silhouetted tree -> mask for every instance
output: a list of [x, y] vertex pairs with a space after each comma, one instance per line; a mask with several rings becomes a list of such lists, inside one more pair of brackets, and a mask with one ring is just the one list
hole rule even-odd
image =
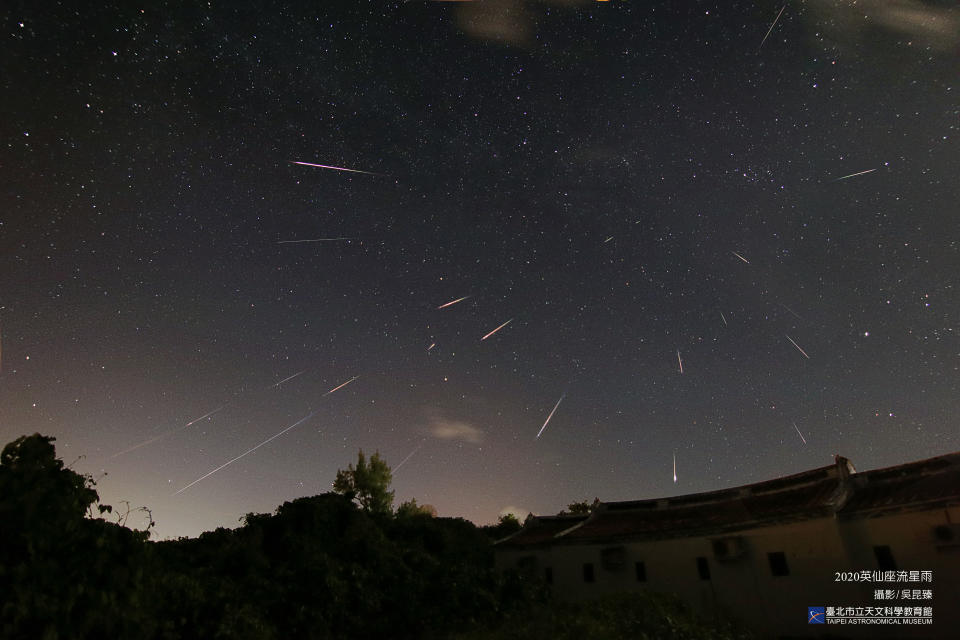
[[377, 452], [370, 458], [369, 464], [361, 448], [356, 467], [349, 465], [347, 470], [338, 470], [333, 487], [335, 491], [357, 501], [369, 514], [391, 514], [394, 492], [389, 490], [392, 479], [392, 473], [390, 468]]

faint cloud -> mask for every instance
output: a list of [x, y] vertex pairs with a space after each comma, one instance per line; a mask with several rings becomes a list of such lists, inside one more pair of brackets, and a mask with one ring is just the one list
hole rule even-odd
[[482, 442], [485, 434], [482, 430], [466, 422], [448, 418], [438, 413], [436, 413], [429, 418], [429, 428], [430, 434], [437, 438], [444, 440], [458, 440], [476, 444]]
[[529, 47], [532, 43], [539, 12], [535, 10], [535, 5], [554, 5], [572, 7], [587, 3], [588, 0], [541, 0], [537, 2], [518, 0], [486, 0], [482, 2], [463, 2], [459, 3], [456, 19], [459, 28], [474, 38], [493, 41], [512, 46]]
[[920, 0], [864, 0], [848, 3], [838, 3], [834, 0], [813, 0], [807, 4], [815, 23], [838, 29], [845, 38], [858, 37], [868, 34], [870, 28], [879, 27], [915, 41], [915, 45], [922, 45], [941, 50], [950, 50], [960, 42], [960, 12], [954, 7], [937, 6]]

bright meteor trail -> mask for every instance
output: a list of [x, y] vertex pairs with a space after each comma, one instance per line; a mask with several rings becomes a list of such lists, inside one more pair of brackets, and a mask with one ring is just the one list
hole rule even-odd
[[468, 295], [446, 303], [441, 305], [437, 307], [438, 310], [444, 308], [449, 307], [465, 300], [472, 297]]
[[354, 376], [354, 377], [339, 385], [335, 387], [329, 391], [324, 394], [324, 396], [329, 395], [342, 388], [359, 378], [359, 376]]
[[511, 323], [513, 319], [510, 319], [487, 334], [481, 338], [481, 341], [485, 340], [493, 335]]
[[203, 480], [236, 461], [244, 457], [264, 445], [279, 437], [315, 415], [316, 410], [298, 421], [245, 452], [204, 475], [176, 492], [174, 495], [178, 495]]
[[306, 369], [283, 379], [267, 388], [267, 389], [278, 387], [284, 383], [295, 378], [304, 373], [305, 373]]
[[833, 182], [839, 181], [858, 176], [866, 174], [873, 172], [877, 170], [876, 168], [867, 170], [847, 175], [833, 180]]
[[810, 358], [808, 354], [792, 339], [787, 335], [785, 333], [785, 336], [793, 345], [795, 347], [808, 359]]
[[539, 439], [540, 436], [553, 416], [565, 396], [565, 392], [558, 401], [546, 419], [543, 425], [537, 435], [535, 439]]
[[803, 443], [803, 444], [807, 444], [805, 439], [803, 435], [800, 431], [796, 424], [796, 422], [793, 422], [793, 425], [795, 428]]
[[366, 174], [371, 175], [383, 175], [377, 173], [333, 166], [312, 163], [297, 161], [290, 161], [294, 164], [319, 168], [329, 169], [333, 170]]
[[781, 9], [762, 40], [760, 45], [758, 48], [758, 53], [769, 36], [782, 14], [786, 7], [785, 4]]
[[738, 253], [734, 251], [731, 251], [731, 253], [747, 264], [751, 264], [748, 260]]

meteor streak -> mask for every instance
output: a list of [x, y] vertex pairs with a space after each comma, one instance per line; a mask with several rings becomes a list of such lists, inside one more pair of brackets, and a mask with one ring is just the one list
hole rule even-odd
[[793, 345], [795, 347], [808, 359], [810, 358], [808, 354], [792, 339], [787, 335], [785, 334], [786, 337]]
[[284, 379], [274, 384], [269, 386], [268, 389], [278, 387], [284, 383], [295, 378], [304, 373], [305, 373], [306, 370], [301, 371]]
[[315, 415], [317, 411], [314, 411], [271, 437], [245, 452], [204, 475], [177, 491], [174, 495], [178, 495], [203, 480], [236, 461], [248, 455], [264, 445], [279, 437]]
[[725, 326], [729, 326], [728, 325], [727, 321], [724, 315], [721, 310], [720, 314]]
[[803, 435], [800, 431], [795, 422], [792, 423], [801, 439], [804, 444], [807, 444], [805, 439]]
[[731, 251], [731, 253], [747, 264], [751, 264], [748, 260], [738, 253], [734, 251]]
[[285, 240], [275, 242], [278, 244], [307, 243], [324, 242], [342, 241], [359, 240], [359, 238], [353, 237], [333, 237], [329, 238], [304, 239], [292, 240]]
[[224, 405], [189, 422], [182, 426], [171, 429], [157, 436], [116, 453], [109, 457], [112, 459], [121, 456], [151, 444], [164, 438], [172, 434], [190, 427], [194, 424], [219, 412], [228, 406]]
[[677, 355], [679, 366], [679, 370], [680, 374], [683, 374], [683, 366], [682, 361], [679, 350], [677, 350]]
[[481, 338], [481, 341], [485, 340], [493, 335], [512, 322], [512, 317], [511, 319], [502, 324]]
[[436, 343], [431, 343], [431, 344], [427, 349], [428, 352], [432, 350], [436, 345]]
[[409, 454], [395, 467], [392, 469], [394, 474], [401, 467], [420, 450], [426, 441], [424, 440]]
[[673, 480], [675, 484], [677, 482], [676, 463], [676, 456], [674, 452], [673, 457]]
[[354, 376], [354, 377], [339, 385], [324, 394], [324, 396], [329, 395], [342, 388], [359, 378], [359, 376]]
[[839, 181], [858, 176], [866, 174], [873, 172], [877, 170], [876, 168], [867, 170], [847, 175], [833, 180], [833, 182]]
[[384, 175], [377, 173], [352, 169], [333, 166], [312, 163], [297, 161], [290, 161], [294, 164], [319, 168], [329, 169], [333, 170], [366, 174], [373, 175]]
[[758, 48], [758, 53], [769, 36], [776, 24], [785, 9], [786, 5], [784, 5], [776, 17], [774, 21], [771, 25]]
[[468, 295], [446, 303], [441, 305], [437, 307], [438, 310], [454, 305], [467, 299], [472, 297]]
[[565, 392], [558, 401], [546, 419], [543, 425], [537, 435], [535, 439], [539, 439], [540, 436], [553, 416], [565, 396]]

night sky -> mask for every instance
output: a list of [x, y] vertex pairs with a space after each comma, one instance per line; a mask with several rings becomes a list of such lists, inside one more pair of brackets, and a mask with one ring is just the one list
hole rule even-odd
[[[953, 2], [811, 0], [805, 3], [541, 2], [172, 3], [5, 3], [0, 51], [0, 445], [34, 431], [57, 437], [58, 454], [75, 470], [95, 476], [103, 501], [151, 508], [158, 538], [198, 534], [293, 499], [330, 490], [336, 470], [377, 449], [393, 468], [396, 498], [435, 505], [440, 514], [493, 523], [503, 509], [550, 514], [579, 499], [640, 499], [719, 489], [828, 465], [839, 452], [863, 471], [960, 450], [960, 291], [960, 13]], [[291, 426], [287, 431], [183, 491], [193, 482]]]

